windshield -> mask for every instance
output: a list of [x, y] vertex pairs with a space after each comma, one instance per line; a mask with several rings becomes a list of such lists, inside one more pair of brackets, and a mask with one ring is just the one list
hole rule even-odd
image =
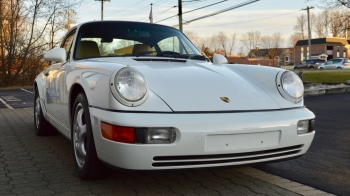
[[75, 48], [74, 57], [76, 59], [82, 59], [96, 57], [103, 57], [148, 56], [161, 57], [188, 58], [202, 60], [206, 60], [189, 40], [179, 31], [170, 27], [145, 23], [129, 22], [111, 22], [98, 22], [85, 24], [80, 27]]

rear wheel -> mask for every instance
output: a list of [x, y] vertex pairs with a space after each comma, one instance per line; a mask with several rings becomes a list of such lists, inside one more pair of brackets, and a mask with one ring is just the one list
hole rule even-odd
[[312, 66], [310, 67], [308, 68], [310, 69], [314, 69], [314, 67]]
[[323, 70], [325, 68], [322, 67], [319, 69]]
[[337, 69], [343, 69], [341, 67], [337, 67]]
[[50, 125], [44, 117], [40, 103], [40, 99], [39, 94], [37, 89], [35, 90], [34, 109], [34, 123], [35, 131], [37, 135], [42, 136], [49, 135], [53, 133], [53, 127], [51, 126]]
[[105, 177], [107, 174], [107, 169], [98, 158], [94, 142], [90, 117], [87, 100], [84, 93], [80, 93], [76, 98], [74, 103], [73, 118], [71, 137], [73, 155], [76, 171], [79, 177], [84, 180], [92, 180]]

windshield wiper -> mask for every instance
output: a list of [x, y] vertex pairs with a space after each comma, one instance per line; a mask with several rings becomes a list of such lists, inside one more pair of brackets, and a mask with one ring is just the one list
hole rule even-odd
[[210, 61], [206, 56], [200, 55], [195, 55], [181, 54], [177, 52], [169, 51], [155, 52], [157, 51], [141, 51], [143, 52], [139, 52], [135, 55], [138, 57], [139, 56], [147, 55], [151, 54], [156, 53], [156, 56], [167, 57], [179, 58], [188, 59], [198, 60], [202, 60], [210, 62]]
[[136, 55], [136, 57], [140, 56], [147, 55], [155, 53], [158, 53], [155, 51], [141, 51], [143, 52], [138, 52]]
[[181, 54], [177, 52], [169, 51], [161, 51], [163, 52], [159, 52], [158, 51], [157, 56], [172, 57], [175, 57], [176, 58], [180, 56]]
[[199, 60], [204, 60], [210, 62], [210, 61], [206, 56], [202, 55], [193, 55], [195, 56], [191, 56], [190, 59]]

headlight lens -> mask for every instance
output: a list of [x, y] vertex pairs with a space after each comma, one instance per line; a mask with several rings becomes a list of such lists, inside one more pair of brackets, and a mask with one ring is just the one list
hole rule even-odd
[[295, 99], [298, 99], [302, 97], [304, 92], [304, 88], [302, 80], [294, 73], [289, 71], [287, 71], [283, 73], [281, 78], [281, 82], [283, 90], [291, 97]]
[[114, 86], [116, 90], [121, 97], [127, 101], [132, 102], [136, 102], [140, 100], [145, 97], [148, 87], [147, 88], [147, 83], [145, 78], [141, 73], [136, 70], [132, 68], [121, 68], [123, 69], [119, 70], [115, 76], [114, 81]]

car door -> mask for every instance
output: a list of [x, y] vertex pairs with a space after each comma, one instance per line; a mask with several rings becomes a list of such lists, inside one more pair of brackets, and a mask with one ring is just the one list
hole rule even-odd
[[337, 69], [337, 66], [338, 68], [341, 64], [342, 60], [340, 59], [334, 59], [332, 65], [331, 64], [331, 69]]
[[69, 119], [68, 108], [68, 96], [66, 82], [66, 69], [70, 62], [70, 52], [73, 41], [75, 34], [75, 30], [69, 34], [65, 38], [61, 46], [63, 48], [66, 50], [67, 57], [66, 62], [57, 63], [51, 66], [46, 74], [47, 78], [47, 99], [46, 101], [48, 114], [50, 123], [52, 124], [63, 133], [68, 133], [70, 128], [69, 123], [70, 123]]
[[328, 61], [324, 63], [324, 69], [331, 69], [331, 66], [333, 62], [333, 60], [328, 60]]

